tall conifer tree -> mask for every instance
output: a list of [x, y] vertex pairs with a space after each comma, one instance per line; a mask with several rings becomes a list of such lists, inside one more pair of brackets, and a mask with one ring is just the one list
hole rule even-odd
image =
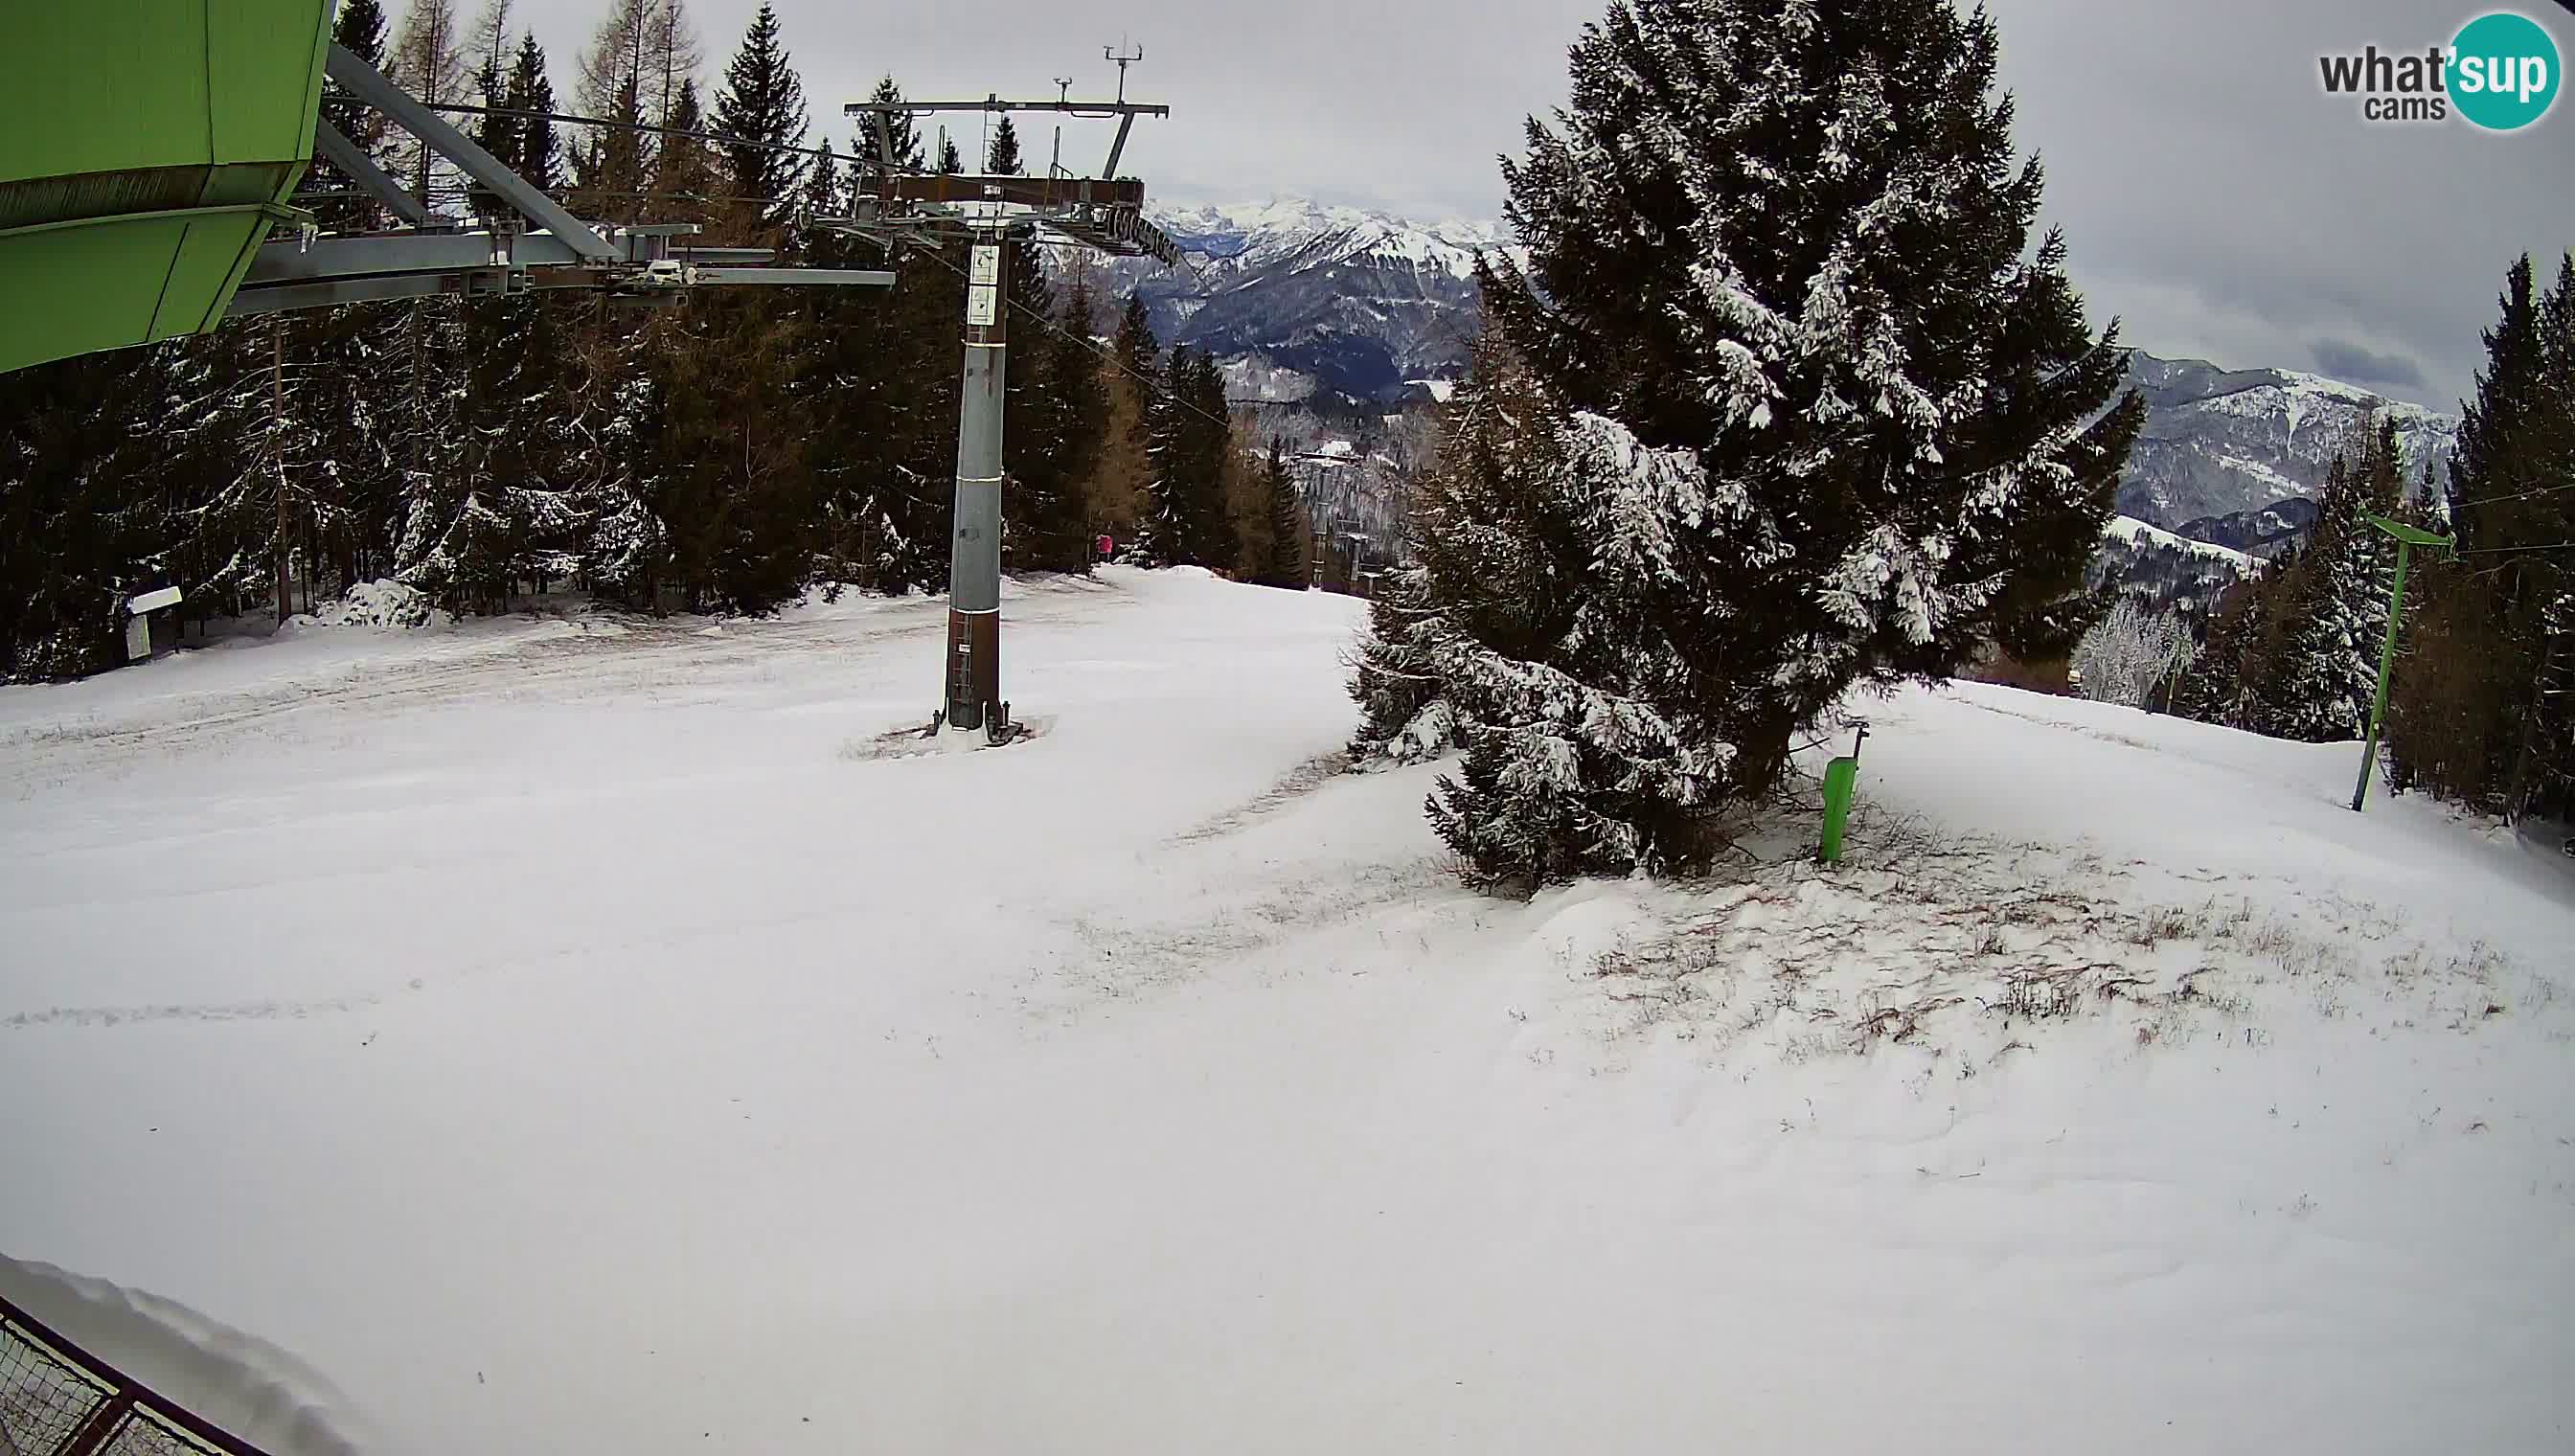
[[750, 230], [764, 234], [786, 227], [809, 174], [809, 158], [782, 148], [803, 146], [807, 130], [806, 99], [802, 82], [781, 39], [781, 26], [774, 6], [764, 3], [753, 19], [739, 50], [728, 64], [714, 114], [714, 131], [740, 141], [728, 143], [724, 151], [726, 191], [732, 198], [757, 200], [736, 205], [753, 209]]
[[2111, 337], [2090, 331], [2055, 235], [2029, 246], [2042, 191], [2038, 167], [2013, 160], [2010, 99], [1995, 93], [1998, 44], [1991, 18], [1935, 0], [1844, 6], [1809, 0], [1619, 0], [1572, 48], [1570, 105], [1553, 127], [1531, 120], [1526, 157], [1504, 164], [1509, 218], [1530, 254], [1527, 277], [1504, 262], [1481, 271], [1488, 316], [1531, 372], [1547, 428], [1509, 465], [1522, 505], [1460, 526], [1501, 536], [1552, 597], [1533, 608], [1551, 630], [1533, 643], [1444, 636], [1433, 652], [1469, 752], [1433, 805], [1434, 824], [1481, 882], [1526, 885], [1570, 874], [1695, 864], [1717, 845], [1723, 807], [1777, 786], [1793, 741], [1857, 685], [1945, 678], [1991, 640], [2024, 657], [2067, 651], [2082, 627], [2083, 576], [2144, 407], [2116, 399], [2125, 364]]
[[1016, 176], [1024, 174], [1025, 169], [1018, 132], [1011, 118], [1004, 114], [993, 134], [987, 156], [986, 171], [989, 176]]
[[2542, 289], [2530, 257], [2509, 269], [2496, 324], [2484, 334], [2489, 358], [2466, 409], [2449, 475], [2447, 518], [2460, 550], [2457, 562], [2425, 562], [2418, 589], [2409, 589], [2409, 638], [2397, 675], [2388, 730], [2396, 778], [2485, 809], [2517, 814], [2538, 802], [2556, 812], [2575, 812], [2575, 562], [2562, 545], [2575, 539], [2575, 253], [2561, 258], [2553, 287]]

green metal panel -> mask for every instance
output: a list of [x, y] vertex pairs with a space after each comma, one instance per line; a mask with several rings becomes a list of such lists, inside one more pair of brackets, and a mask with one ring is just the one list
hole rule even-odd
[[1854, 756], [1833, 758], [1827, 765], [1824, 781], [1825, 815], [1818, 857], [1824, 863], [1837, 863], [1841, 861], [1845, 828], [1855, 789], [1858, 761]]
[[0, 372], [77, 354], [200, 333], [220, 322], [245, 269], [309, 162], [333, 0], [0, 0]]

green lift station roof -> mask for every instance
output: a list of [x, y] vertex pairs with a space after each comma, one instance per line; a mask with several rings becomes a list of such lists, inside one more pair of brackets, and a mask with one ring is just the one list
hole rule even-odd
[[0, 373], [52, 360], [202, 333], [220, 324], [248, 265], [273, 224], [298, 217], [286, 204], [310, 160], [333, 0], [0, 0]]

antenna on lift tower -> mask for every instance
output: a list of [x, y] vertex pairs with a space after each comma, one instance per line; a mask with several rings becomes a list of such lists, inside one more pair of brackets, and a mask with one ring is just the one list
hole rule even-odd
[[[1062, 176], [1063, 127], [1059, 123], [1054, 130], [1054, 142], [1049, 171], [1050, 178]], [[1055, 79], [1059, 87], [1059, 106], [1070, 107], [1069, 91], [1074, 79], [1061, 77]], [[1123, 101], [1123, 86], [1121, 95]]]
[[1134, 47], [1134, 54], [1130, 55], [1109, 47], [1104, 47], [1104, 59], [1115, 62], [1118, 66], [1120, 75], [1117, 100], [1124, 104], [1128, 69], [1131, 64], [1141, 62], [1145, 57], [1144, 48], [1139, 44]]
[[[1137, 116], [1169, 117], [1169, 106], [1132, 103], [1125, 98], [1125, 71], [1144, 56], [1140, 46], [1133, 55], [1105, 52], [1122, 70], [1118, 100], [1073, 102], [1066, 78], [1056, 101], [1011, 101], [994, 94], [975, 102], [854, 102], [844, 107], [877, 141], [876, 167], [854, 189], [850, 216], [829, 225], [892, 249], [926, 243], [915, 254], [949, 267], [940, 246], [962, 240], [970, 245], [951, 581], [951, 609], [941, 706], [922, 737], [935, 737], [943, 728], [983, 732], [988, 745], [1003, 745], [1025, 734], [1001, 694], [999, 672], [1005, 377], [1011, 244], [1045, 234], [1115, 256], [1147, 256], [1169, 265], [1180, 261], [1177, 244], [1144, 218], [1145, 184], [1118, 174], [1124, 150]], [[1117, 120], [1117, 133], [1099, 177], [1071, 176], [1057, 163], [1045, 177], [909, 174], [894, 151], [892, 118], [962, 113], [1054, 112], [1061, 117]]]

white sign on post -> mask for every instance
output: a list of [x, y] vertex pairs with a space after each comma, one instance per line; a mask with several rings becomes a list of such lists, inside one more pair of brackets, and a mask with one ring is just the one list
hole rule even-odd
[[992, 327], [997, 323], [999, 307], [999, 290], [993, 286], [978, 285], [971, 288], [967, 318], [969, 324], [978, 327]]
[[1000, 246], [991, 244], [977, 244], [973, 250], [971, 273], [971, 283], [980, 286], [995, 286], [1000, 282]]

